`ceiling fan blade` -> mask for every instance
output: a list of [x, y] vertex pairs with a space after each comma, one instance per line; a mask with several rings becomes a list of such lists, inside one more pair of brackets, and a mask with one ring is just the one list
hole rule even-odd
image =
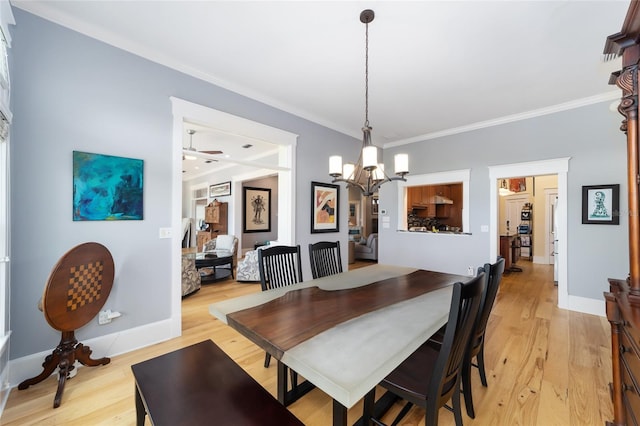
[[213, 155], [217, 154], [221, 154], [224, 152], [217, 150], [213, 151], [197, 151], [199, 152], [207, 154], [211, 154]]

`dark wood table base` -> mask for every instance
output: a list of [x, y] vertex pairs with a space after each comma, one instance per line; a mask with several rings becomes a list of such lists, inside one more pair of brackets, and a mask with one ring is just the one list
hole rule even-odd
[[288, 374], [290, 370], [285, 364], [278, 360], [277, 363], [277, 389], [278, 401], [285, 406], [287, 406], [296, 401], [310, 391], [315, 388], [315, 385], [306, 380], [301, 383], [297, 384], [297, 373], [292, 372], [293, 379], [292, 380], [291, 389], [289, 389], [288, 379], [289, 375]]
[[300, 421], [218, 347], [212, 341], [208, 340], [131, 366], [136, 383], [135, 394], [137, 426], [144, 425], [145, 415], [148, 414], [153, 425], [195, 425], [218, 424], [223, 425], [304, 426]]

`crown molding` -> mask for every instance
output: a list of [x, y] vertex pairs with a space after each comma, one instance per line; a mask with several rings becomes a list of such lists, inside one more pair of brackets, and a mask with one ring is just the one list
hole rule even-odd
[[620, 90], [609, 92], [589, 97], [579, 99], [538, 109], [516, 114], [510, 115], [495, 119], [474, 123], [467, 125], [426, 134], [406, 139], [385, 143], [382, 148], [388, 148], [410, 144], [457, 134], [505, 124], [520, 121], [582, 107], [602, 102], [620, 99]]

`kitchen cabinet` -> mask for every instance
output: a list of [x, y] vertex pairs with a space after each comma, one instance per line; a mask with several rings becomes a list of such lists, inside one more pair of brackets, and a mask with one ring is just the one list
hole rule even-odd
[[[435, 216], [442, 219], [450, 217], [452, 204], [434, 204], [435, 212]], [[451, 189], [449, 185], [438, 185], [434, 187], [434, 195], [451, 199]]]
[[412, 187], [408, 188], [408, 207], [413, 208], [418, 210], [418, 215], [424, 217], [431, 217], [435, 216], [435, 204], [432, 203], [435, 192], [434, 186], [419, 186], [417, 187]]
[[434, 190], [434, 195], [442, 196], [447, 198], [451, 198], [451, 189], [450, 185], [438, 185], [434, 187], [433, 192]]

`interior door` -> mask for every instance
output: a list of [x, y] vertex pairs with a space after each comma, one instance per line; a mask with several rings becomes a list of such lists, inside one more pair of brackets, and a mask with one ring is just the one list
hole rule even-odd
[[516, 196], [508, 196], [505, 200], [505, 209], [506, 217], [501, 225], [501, 229], [503, 229], [503, 235], [512, 235], [516, 234], [521, 221], [521, 212], [525, 203], [529, 202], [529, 196], [518, 195]]
[[553, 245], [554, 283], [556, 286], [558, 283], [558, 261], [559, 241], [557, 237], [558, 235], [558, 223], [559, 225], [557, 209], [558, 201], [558, 197], [556, 196], [554, 201], [552, 205], [553, 207], [553, 212], [552, 216], [553, 220], [553, 236], [554, 234]]
[[557, 194], [557, 190], [550, 190], [545, 190], [546, 204], [545, 224], [546, 228], [545, 244], [546, 246], [545, 255], [547, 264], [555, 264], [556, 259], [556, 237], [557, 233], [555, 228], [557, 222], [556, 218]]

